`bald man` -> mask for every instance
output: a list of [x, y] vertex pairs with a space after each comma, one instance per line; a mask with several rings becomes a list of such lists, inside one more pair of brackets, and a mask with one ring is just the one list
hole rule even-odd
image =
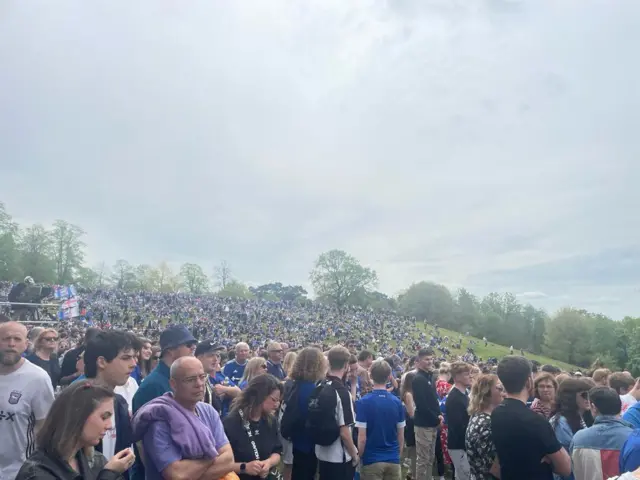
[[0, 479], [14, 479], [25, 459], [35, 451], [35, 436], [44, 421], [54, 399], [53, 388], [48, 374], [42, 369], [22, 357], [27, 348], [27, 329], [23, 324], [12, 321], [0, 324], [0, 439]]
[[248, 344], [240, 341], [235, 348], [235, 359], [230, 361], [224, 366], [223, 371], [224, 376], [230, 380], [235, 384], [239, 384], [243, 377], [250, 351]]
[[[133, 421], [134, 437], [142, 440], [147, 480], [160, 480], [168, 478], [187, 478], [191, 479], [206, 478], [220, 479], [233, 470], [233, 454], [218, 413], [212, 406], [202, 401], [207, 377], [202, 364], [196, 357], [181, 357], [173, 362], [170, 369], [170, 383], [173, 393], [168, 393], [145, 404], [135, 415]], [[190, 458], [188, 452], [194, 452], [194, 448], [185, 449], [183, 445], [199, 445], [203, 451], [198, 453], [196, 458]], [[193, 418], [188, 420], [184, 414], [179, 412], [180, 407], [193, 414]], [[208, 441], [202, 441], [203, 435], [198, 434], [198, 428]]]

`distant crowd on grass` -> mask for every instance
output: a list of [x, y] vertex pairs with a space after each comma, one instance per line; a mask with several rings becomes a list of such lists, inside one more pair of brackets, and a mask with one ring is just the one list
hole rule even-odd
[[[517, 356], [482, 359], [475, 354], [476, 342], [463, 334], [455, 338], [442, 334], [436, 325], [421, 331], [412, 318], [352, 307], [340, 312], [328, 305], [239, 300], [204, 296], [96, 291], [83, 298], [83, 320], [32, 327], [0, 317], [0, 435], [10, 441], [0, 443], [0, 479], [156, 479], [167, 478], [286, 479], [401, 479], [404, 464], [409, 478], [423, 480], [453, 475], [457, 479], [554, 479], [640, 478], [640, 440], [640, 385], [629, 373], [597, 368], [589, 372], [566, 371]], [[463, 354], [453, 354], [449, 349], [465, 349]]]

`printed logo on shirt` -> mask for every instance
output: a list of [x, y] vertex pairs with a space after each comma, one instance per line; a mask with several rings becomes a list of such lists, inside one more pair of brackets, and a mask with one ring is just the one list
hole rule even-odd
[[5, 420], [15, 422], [15, 412], [8, 412], [0, 411], [0, 420]]
[[8, 401], [9, 404], [16, 405], [19, 401], [22, 396], [22, 392], [15, 390], [10, 393]]

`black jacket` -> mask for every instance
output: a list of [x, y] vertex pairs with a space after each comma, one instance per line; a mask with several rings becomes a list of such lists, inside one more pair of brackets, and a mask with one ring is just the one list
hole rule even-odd
[[465, 442], [466, 432], [470, 417], [467, 410], [468, 408], [469, 400], [467, 396], [454, 386], [451, 390], [447, 397], [446, 403], [446, 407], [448, 430], [448, 450], [465, 450]]
[[[133, 443], [133, 436], [131, 423], [126, 399], [119, 394], [115, 394], [114, 401], [114, 419], [116, 430], [115, 454], [126, 448], [130, 448]], [[98, 452], [102, 452], [102, 441], [95, 447]], [[126, 471], [123, 476], [124, 479], [128, 479], [130, 475]]]
[[95, 452], [91, 459], [87, 457], [81, 449], [76, 456], [80, 472], [74, 472], [67, 463], [58, 457], [52, 457], [40, 450], [36, 450], [33, 455], [28, 458], [22, 466], [18, 473], [16, 480], [118, 480], [122, 478], [117, 472], [105, 469], [106, 459], [99, 452]]
[[438, 427], [440, 422], [439, 417], [441, 415], [438, 397], [433, 379], [432, 374], [419, 370], [414, 379], [413, 385], [414, 401], [416, 405], [416, 409], [414, 417], [414, 423], [415, 427], [429, 427], [433, 428]]

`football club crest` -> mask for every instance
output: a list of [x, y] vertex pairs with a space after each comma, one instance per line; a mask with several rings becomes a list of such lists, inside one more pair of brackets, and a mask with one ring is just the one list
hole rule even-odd
[[10, 393], [8, 400], [8, 404], [16, 405], [19, 401], [22, 395], [22, 393], [16, 390], [15, 390]]

